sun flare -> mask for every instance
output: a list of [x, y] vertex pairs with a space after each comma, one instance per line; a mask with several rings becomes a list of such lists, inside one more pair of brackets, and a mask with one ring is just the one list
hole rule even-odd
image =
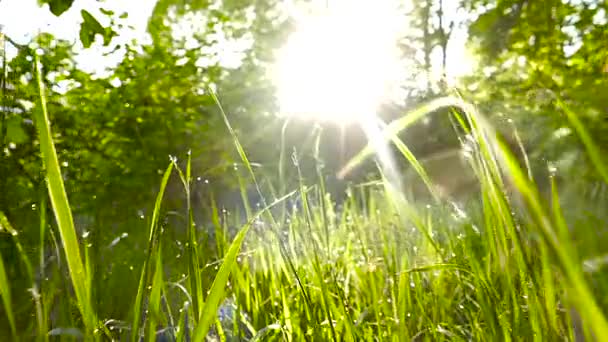
[[379, 105], [388, 99], [398, 84], [402, 69], [400, 65], [400, 54], [397, 44], [400, 24], [397, 8], [388, 1], [368, 1], [334, 1], [318, 15], [298, 16], [296, 30], [288, 40], [285, 46], [278, 52], [274, 78], [276, 82], [278, 99], [282, 115], [304, 117], [320, 120], [342, 123], [360, 121], [362, 117], [374, 115]]

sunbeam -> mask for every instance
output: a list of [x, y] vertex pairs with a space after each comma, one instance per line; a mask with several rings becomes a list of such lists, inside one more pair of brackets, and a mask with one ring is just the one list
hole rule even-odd
[[399, 22], [398, 12], [391, 2], [362, 1], [356, 2], [336, 1], [323, 10], [321, 14], [297, 17], [297, 25], [296, 30], [283, 48], [278, 51], [274, 75], [276, 82], [281, 115], [294, 116], [341, 123], [359, 121], [366, 116], [373, 115], [380, 104], [390, 96], [392, 89], [398, 86], [399, 76], [401, 69], [399, 65], [399, 51], [397, 45]]

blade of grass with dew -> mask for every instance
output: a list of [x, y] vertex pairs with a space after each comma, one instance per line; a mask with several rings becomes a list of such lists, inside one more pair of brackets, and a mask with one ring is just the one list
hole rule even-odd
[[50, 200], [54, 211], [65, 254], [69, 272], [79, 308], [87, 333], [93, 333], [97, 324], [97, 319], [92, 307], [88, 293], [90, 286], [87, 282], [87, 277], [82, 259], [78, 240], [70, 207], [64, 186], [57, 156], [51, 133], [50, 123], [47, 110], [44, 85], [41, 74], [39, 58], [36, 54], [34, 63], [38, 88], [40, 108], [35, 111], [35, 122], [38, 133], [43, 163], [46, 170], [46, 178]]
[[[543, 292], [553, 284], [542, 283], [546, 278], [534, 271], [526, 259], [526, 248], [520, 234], [513, 217], [511, 203], [506, 199], [510, 196], [506, 193], [503, 176], [507, 177], [507, 182], [512, 183], [514, 177], [524, 177], [528, 187], [538, 195], [535, 185], [528, 172], [524, 175], [523, 169], [513, 157], [512, 152], [484, 118], [473, 111], [466, 114], [470, 124], [473, 129], [472, 134], [477, 138], [478, 146], [478, 171], [482, 185], [482, 190], [487, 199], [483, 205], [489, 210], [485, 218], [491, 221], [487, 227], [501, 227], [494, 232], [496, 242], [490, 250], [498, 257], [499, 263], [498, 267], [515, 267], [520, 279], [505, 271], [506, 288], [513, 289], [518, 286], [522, 289], [528, 311], [524, 314], [528, 317], [527, 321], [535, 337], [540, 338], [543, 330], [550, 334], [550, 329], [540, 329], [548, 315], [545, 306], [539, 300], [538, 291]], [[516, 326], [521, 324], [520, 316], [525, 313], [520, 312], [518, 299], [521, 295], [512, 290], [507, 293], [510, 300], [512, 318], [510, 322], [505, 321], [501, 324], [505, 335]], [[535, 206], [543, 208], [537, 196]], [[531, 288], [525, 279], [532, 277]]]
[[161, 204], [167, 184], [173, 168], [174, 163], [171, 162], [164, 173], [156, 199], [150, 225], [150, 230], [147, 249], [147, 254], [143, 264], [134, 306], [134, 314], [131, 329], [131, 342], [137, 342], [140, 332], [140, 322], [142, 315], [144, 292], [146, 291], [149, 274], [150, 262], [158, 247], [159, 230], [158, 223], [160, 212]]
[[[210, 95], [215, 103], [218, 107], [221, 113], [226, 126], [228, 129], [237, 150], [239, 156], [245, 165], [250, 175], [258, 193], [263, 201], [265, 202], [264, 197], [261, 191], [251, 164], [248, 159], [244, 149], [241, 144], [224, 110], [219, 100], [216, 95], [213, 91], [209, 90]], [[264, 206], [268, 205], [264, 202]]]
[[216, 317], [217, 311], [223, 297], [228, 279], [233, 268], [236, 263], [236, 259], [244, 239], [251, 225], [264, 213], [276, 205], [293, 195], [295, 190], [267, 206], [255, 214], [240, 230], [229, 247], [226, 253], [222, 263], [214, 279], [205, 303], [203, 307], [202, 314], [194, 331], [193, 338], [194, 342], [199, 342], [203, 341]]
[[191, 153], [189, 150], [185, 175], [174, 160], [173, 163], [183, 184], [184, 190], [186, 193], [188, 223], [187, 232], [187, 254], [190, 291], [193, 292], [192, 301], [192, 307], [196, 320], [201, 316], [201, 306], [203, 302], [203, 293], [201, 276], [199, 270], [200, 270], [198, 250], [198, 241], [196, 233], [196, 228], [193, 217], [193, 212], [191, 198], [191, 188], [192, 184], [191, 171]]
[[162, 252], [162, 243], [160, 239], [156, 255], [155, 266], [148, 304], [148, 332], [146, 340], [154, 342], [156, 339], [156, 334], [157, 322], [162, 319], [161, 312], [161, 292], [163, 285], [163, 275]]
[[[5, 313], [10, 325], [11, 333], [13, 340], [17, 341], [18, 339], [17, 331], [13, 312], [11, 292], [10, 286], [6, 272], [3, 259], [0, 253], [0, 294], [2, 298]], [[6, 221], [6, 218], [2, 212], [0, 212], [0, 232], [5, 230], [3, 222]]]

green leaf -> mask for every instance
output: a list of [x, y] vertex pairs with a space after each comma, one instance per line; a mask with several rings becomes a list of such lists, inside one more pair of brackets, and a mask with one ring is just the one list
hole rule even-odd
[[86, 10], [81, 10], [81, 14], [83, 19], [80, 30], [79, 35], [80, 39], [82, 43], [85, 48], [89, 48], [93, 42], [97, 34], [103, 35], [104, 39], [104, 44], [106, 44], [108, 33], [104, 27]]
[[100, 8], [100, 11], [107, 16], [112, 16], [114, 15], [114, 11], [102, 8]]
[[39, 0], [39, 5], [48, 4], [50, 10], [55, 16], [59, 16], [69, 9], [73, 4], [74, 0]]

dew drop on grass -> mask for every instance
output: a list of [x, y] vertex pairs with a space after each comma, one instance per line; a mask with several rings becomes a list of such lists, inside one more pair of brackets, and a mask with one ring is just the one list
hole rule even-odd
[[551, 177], [555, 177], [557, 173], [557, 168], [554, 164], [550, 163], [548, 166], [548, 170]]

